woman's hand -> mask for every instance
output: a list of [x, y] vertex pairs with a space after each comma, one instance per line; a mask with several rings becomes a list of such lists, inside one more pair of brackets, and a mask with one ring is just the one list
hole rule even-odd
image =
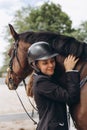
[[64, 62], [64, 66], [66, 71], [73, 70], [75, 66], [79, 59], [78, 57], [76, 60], [76, 57], [72, 55], [69, 55], [69, 56], [65, 58]]

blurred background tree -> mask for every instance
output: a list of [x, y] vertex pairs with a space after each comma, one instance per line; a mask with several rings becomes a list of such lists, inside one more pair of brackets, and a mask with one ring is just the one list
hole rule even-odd
[[72, 36], [76, 38], [81, 41], [83, 41], [87, 43], [87, 21], [84, 22], [83, 22], [79, 25], [78, 29], [71, 33], [71, 37]]
[[[61, 5], [48, 2], [45, 2], [42, 6], [34, 8], [28, 5], [27, 7], [22, 7], [22, 9], [15, 12], [13, 24], [12, 24], [17, 32], [19, 33], [27, 31], [50, 31], [55, 32], [59, 34], [62, 34], [72, 36], [78, 39], [78, 40], [85, 41], [86, 43], [87, 39], [87, 21], [86, 21], [80, 25], [78, 29], [72, 28], [72, 22], [70, 18], [66, 13], [62, 11], [61, 6]], [[9, 62], [9, 58], [7, 54], [8, 52], [8, 50], [13, 42], [13, 40], [9, 31], [9, 28], [7, 27], [8, 28], [6, 34], [6, 39], [8, 40], [9, 44], [9, 46], [7, 48], [5, 53], [4, 54], [5, 59], [4, 60], [4, 64], [2, 68], [1, 69], [1, 73], [4, 72], [6, 72], [6, 68], [7, 68]]]
[[14, 26], [19, 30], [17, 31], [22, 32], [26, 30], [40, 31], [42, 30], [55, 32], [60, 33], [64, 33], [64, 35], [67, 31], [67, 33], [71, 33], [74, 29], [72, 29], [72, 22], [69, 17], [66, 13], [62, 11], [61, 6], [59, 4], [57, 5], [53, 3], [46, 3], [48, 2], [44, 3], [41, 7], [38, 7], [34, 8], [29, 6], [25, 8], [23, 8], [19, 11], [16, 12], [14, 20]]

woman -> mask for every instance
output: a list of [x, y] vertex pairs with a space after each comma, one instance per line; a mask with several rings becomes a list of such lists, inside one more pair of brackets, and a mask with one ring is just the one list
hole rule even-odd
[[66, 87], [64, 88], [57, 83], [53, 78], [54, 72], [55, 74], [56, 61], [56, 57], [58, 54], [52, 50], [52, 49], [48, 43], [41, 41], [43, 42], [39, 42], [32, 44], [28, 51], [28, 59], [29, 63], [32, 67], [34, 69], [33, 80], [33, 92], [36, 104], [38, 109], [39, 117], [39, 122], [37, 126], [37, 130], [68, 130], [67, 116], [66, 105], [67, 104], [71, 104], [76, 103], [79, 101], [80, 93], [80, 85], [79, 87], [80, 77], [79, 72], [74, 70], [73, 69], [78, 61], [75, 56], [69, 55], [64, 61], [64, 65], [66, 73], [65, 72], [66, 82]]

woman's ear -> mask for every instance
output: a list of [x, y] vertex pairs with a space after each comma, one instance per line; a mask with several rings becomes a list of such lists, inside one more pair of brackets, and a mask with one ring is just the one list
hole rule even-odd
[[32, 62], [31, 66], [32, 64], [32, 66], [36, 66], [35, 63], [36, 62]]
[[31, 65], [33, 69], [37, 71], [38, 73], [40, 71], [39, 64], [34, 62], [31, 64]]
[[40, 67], [38, 63], [35, 64], [38, 69], [40, 69]]

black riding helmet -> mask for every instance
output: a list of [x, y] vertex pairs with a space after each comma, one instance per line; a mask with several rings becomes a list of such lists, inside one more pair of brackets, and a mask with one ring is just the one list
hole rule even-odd
[[33, 65], [31, 64], [36, 62], [35, 61], [41, 60], [45, 60], [56, 56], [59, 54], [55, 52], [54, 51], [52, 48], [49, 43], [42, 41], [41, 42], [37, 42], [31, 45], [29, 49], [28, 50], [28, 61], [31, 66]]

